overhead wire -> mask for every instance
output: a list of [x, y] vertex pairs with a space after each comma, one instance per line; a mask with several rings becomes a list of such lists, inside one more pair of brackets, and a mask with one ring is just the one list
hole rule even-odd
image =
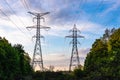
[[7, 5], [9, 8], [10, 10], [11, 8], [12, 13], [17, 17], [18, 17], [19, 21], [25, 26], [24, 22], [22, 21], [20, 17], [16, 15], [15, 11], [13, 10], [11, 6], [10, 6], [6, 0], [4, 0]]
[[[94, 12], [95, 12], [99, 9], [102, 4], [103, 4], [104, 0], [102, 0], [98, 5]], [[78, 20], [80, 15], [82, 14], [78, 13], [80, 14], [76, 16], [73, 20], [74, 20], [74, 24], [77, 23]], [[86, 0], [85, 1], [85, 2], [81, 1], [81, 4], [79, 3], [81, 6], [78, 7], [80, 8], [84, 7], [85, 3], [86, 2], [88, 1]], [[91, 18], [93, 18], [93, 13], [90, 18], [88, 20], [88, 21], [92, 19]], [[83, 28], [88, 24], [84, 24], [81, 29]], [[97, 15], [94, 15], [95, 18]], [[81, 12], [82, 12], [82, 11], [81, 10]]]
[[[115, 17], [112, 17], [112, 18], [106, 21], [105, 21], [101, 23], [106, 25], [104, 25], [105, 27], [105, 28], [109, 25], [112, 20], [112, 23]], [[114, 29], [114, 26], [119, 28], [120, 27], [115, 24], [113, 24], [112, 26]], [[119, 17], [119, 13], [115, 13], [117, 17], [118, 15]], [[111, 15], [114, 15], [113, 11], [112, 13], [111, 11]], [[120, 11], [120, 9], [116, 10], [119, 11]], [[106, 14], [105, 13], [105, 15], [106, 15]], [[102, 16], [103, 16], [103, 15], [102, 14]]]
[[[88, 18], [86, 23], [84, 25], [83, 23], [82, 29], [87, 26], [88, 26], [88, 25], [91, 20], [92, 18], [92, 20], [96, 18], [99, 14], [96, 14], [96, 13], [102, 6], [105, 0], [101, 0], [96, 7], [94, 11], [95, 14], [91, 14], [89, 18]], [[92, 33], [92, 35], [91, 32], [89, 32], [91, 35], [90, 35], [87, 33], [89, 37], [90, 38], [95, 39], [97, 39], [93, 36], [97, 34]], [[94, 26], [93, 25], [93, 27], [94, 27]]]
[[[0, 9], [0, 11], [1, 11], [3, 15], [5, 15], [12, 24], [15, 25], [16, 28], [25, 35], [27, 36], [18, 26], [12, 19], [8, 17], [8, 16], [5, 12]], [[28, 38], [29, 38], [29, 37], [28, 36]]]
[[23, 5], [23, 6], [26, 10], [30, 10], [30, 6], [27, 4], [26, 0], [20, 0]]
[[[31, 9], [27, 1], [26, 3], [26, 0], [20, 0], [20, 2], [21, 2], [23, 6], [26, 11], [26, 12], [31, 11]], [[28, 31], [31, 36], [33, 34], [29, 31]], [[32, 18], [34, 17], [32, 15], [28, 15]], [[32, 39], [31, 39], [32, 41], [34, 40]], [[28, 30], [28, 29], [27, 28], [27, 30]]]
[[[81, 1], [77, 4], [79, 5], [78, 8], [79, 6], [79, 11], [77, 11], [79, 14], [77, 16], [77, 13], [73, 19], [73, 24], [77, 24], [77, 21], [79, 17], [81, 14], [82, 12], [83, 15], [81, 8], [85, 5], [86, 0], [79, 0]], [[79, 12], [81, 12], [80, 14]]]
[[[22, 24], [25, 28], [25, 25], [25, 24], [20, 17], [16, 15], [16, 13], [9, 4], [6, 0], [4, 0], [4, 1], [8, 7], [12, 12], [18, 19]], [[25, 29], [25, 30], [26, 30], [27, 29]], [[31, 34], [30, 33], [30, 35], [31, 35]]]
[[[25, 0], [20, 0], [20, 2], [21, 2], [23, 6], [26, 11], [26, 12], [31, 11], [31, 7], [28, 5], [31, 5], [27, 3], [29, 2]], [[34, 17], [32, 15], [28, 15], [32, 18]]]
[[27, 0], [23, 0], [28, 10], [30, 10], [30, 5], [29, 7], [28, 2], [25, 1]]
[[[72, 23], [75, 24], [75, 21], [76, 17], [78, 17], [78, 16], [72, 17], [75, 15], [73, 15], [69, 18], [73, 18], [69, 20], [72, 20]], [[68, 25], [69, 24], [70, 24], [68, 20], [67, 24], [64, 20], [63, 25], [63, 27]], [[80, 0], [79, 5], [80, 8], [83, 3], [83, 0]], [[74, 7], [72, 9], [76, 8], [74, 5], [74, 3], [70, 4]], [[66, 53], [64, 46], [63, 49], [62, 48], [63, 52], [65, 51]], [[70, 14], [65, 14], [65, 16], [68, 16]], [[68, 47], [68, 50], [72, 48]], [[64, 43], [65, 45], [65, 41], [64, 39]], [[73, 26], [72, 24], [71, 28]], [[65, 24], [67, 25], [64, 25]], [[67, 47], [66, 46], [66, 48], [67, 48]], [[71, 55], [71, 54], [70, 53], [70, 55]]]
[[[97, 7], [95, 8], [94, 13], [96, 13], [98, 10], [98, 8], [99, 10], [102, 5], [104, 1], [105, 0], [101, 0]], [[96, 16], [97, 17], [98, 14], [94, 15], [96, 14], [92, 14], [91, 15], [88, 19], [87, 21], [91, 21], [89, 20], [93, 19], [93, 15], [95, 19]], [[83, 26], [81, 28], [81, 30], [89, 24], [87, 23], [83, 24]], [[79, 19], [75, 20], [78, 21], [78, 20]], [[91, 35], [92, 37], [94, 36], [92, 35]], [[86, 1], [87, 1], [88, 0], [86, 0]]]
[[[101, 0], [101, 1], [98, 5], [94, 11], [94, 13], [97, 12], [97, 11], [102, 5], [104, 1], [105, 0]], [[98, 15], [91, 14], [90, 18], [88, 20], [89, 22], [92, 18], [93, 20], [93, 16], [94, 16], [94, 18]], [[84, 24], [82, 28], [83, 28], [88, 24]]]

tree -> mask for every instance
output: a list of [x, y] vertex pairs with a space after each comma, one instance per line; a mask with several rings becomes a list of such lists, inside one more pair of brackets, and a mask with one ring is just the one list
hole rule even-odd
[[25, 50], [24, 52], [22, 45], [18, 45], [20, 44], [14, 46], [14, 48], [5, 38], [1, 38], [0, 36], [0, 80], [14, 80], [18, 79], [17, 80], [25, 76], [30, 74], [31, 72], [32, 74], [32, 69], [30, 65], [30, 58], [26, 52], [25, 54]]
[[2, 78], [2, 80], [5, 80], [9, 78], [9, 79], [13, 80], [17, 73], [18, 75], [19, 71], [19, 62], [18, 64], [19, 60], [19, 57], [17, 53], [16, 55], [16, 51], [6, 39], [4, 38], [2, 39], [1, 37], [0, 44], [0, 55], [1, 59], [0, 63], [1, 61], [0, 67], [1, 65], [1, 70], [0, 71], [3, 73], [0, 73], [0, 78]]
[[82, 80], [82, 79], [84, 76], [84, 71], [79, 68], [75, 68], [77, 69], [74, 69], [73, 73], [75, 78], [75, 80]]
[[[120, 54], [119, 55], [120, 51], [120, 39], [119, 34], [120, 36], [120, 32], [119, 28], [118, 30], [115, 30], [114, 28], [111, 30], [106, 29], [105, 32], [105, 33], [101, 39], [96, 39], [96, 40], [92, 46], [92, 47], [86, 58], [84, 68], [86, 75], [86, 79], [95, 80], [108, 80], [112, 79], [114, 80], [116, 76], [118, 76], [120, 73], [120, 65], [119, 67], [120, 56], [119, 58]], [[112, 65], [116, 65], [117, 67], [117, 69], [113, 67], [112, 66]], [[117, 70], [119, 72], [114, 72]]]
[[19, 59], [19, 64], [21, 72], [22, 77], [24, 74], [24, 76], [30, 74], [31, 74], [32, 70], [32, 66], [31, 68], [30, 63], [31, 60], [28, 54], [28, 53], [25, 52], [23, 48], [25, 47], [21, 46], [23, 45], [18, 44], [14, 45], [14, 48], [18, 51]]
[[111, 50], [110, 50], [113, 55], [112, 56], [113, 62], [112, 60], [111, 65], [115, 65], [111, 67], [113, 68], [111, 68], [113, 73], [114, 78], [116, 78], [116, 80], [120, 79], [120, 28], [114, 32], [115, 33], [111, 35], [110, 40]]

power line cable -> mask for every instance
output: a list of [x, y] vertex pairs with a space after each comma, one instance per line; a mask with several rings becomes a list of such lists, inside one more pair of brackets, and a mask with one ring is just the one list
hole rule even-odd
[[[0, 8], [0, 12], [1, 11], [3, 15], [5, 15], [8, 19], [8, 20], [12, 21], [10, 22], [16, 26], [14, 27], [18, 27], [16, 28], [23, 33], [23, 34], [27, 36], [18, 26], [18, 25], [15, 24], [13, 20], [10, 19], [6, 13], [4, 13]], [[28, 38], [29, 38], [29, 37], [28, 36]]]
[[[9, 4], [6, 0], [3, 1], [7, 4], [8, 8], [9, 6], [9, 10], [10, 8], [12, 12], [18, 19], [20, 21], [24, 27], [26, 27], [24, 23], [20, 17], [16, 15], [16, 13]], [[29, 31], [30, 35], [32, 34], [30, 33]], [[26, 29], [25, 28], [25, 30], [26, 30]]]
[[15, 14], [16, 18], [17, 16], [19, 20], [24, 26], [25, 24], [24, 23], [19, 16], [16, 15], [16, 13], [8, 3], [6, 0], [4, 0], [7, 5], [9, 8], [10, 10], [11, 8], [12, 13]]
[[27, 0], [23, 0], [28, 10], [30, 10], [30, 5], [29, 7], [28, 2], [25, 1]]
[[[87, 0], [82, 1], [84, 0], [80, 0], [79, 4], [78, 2], [79, 5], [79, 10], [82, 14], [82, 10], [80, 8], [82, 8], [83, 5], [84, 7], [84, 5], [86, 1]], [[79, 13], [78, 15], [73, 18], [73, 24], [77, 24], [76, 23], [78, 19], [81, 14]], [[84, 1], [85, 1], [85, 2], [84, 3]], [[78, 11], [77, 10], [77, 12], [78, 12]]]
[[[105, 0], [101, 0], [97, 7], [95, 9], [94, 13], [98, 11], [98, 8], [99, 10], [102, 5], [104, 1]], [[98, 14], [94, 15], [96, 14], [90, 14], [92, 15], [88, 18], [88, 22], [92, 19], [93, 19], [93, 15], [95, 19], [96, 16], [97, 17]], [[81, 27], [81, 31], [86, 25], [87, 27], [88, 23], [86, 23], [82, 25], [84, 26]], [[92, 36], [93, 38], [93, 35], [91, 35], [88, 37]]]
[[20, 0], [23, 5], [23, 6], [26, 10], [30, 10], [30, 6], [27, 4], [26, 0]]

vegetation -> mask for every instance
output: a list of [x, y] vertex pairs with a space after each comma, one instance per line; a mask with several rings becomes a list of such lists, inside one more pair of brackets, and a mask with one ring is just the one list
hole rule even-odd
[[12, 80], [17, 80], [24, 77], [24, 76], [29, 75], [32, 73], [32, 69], [29, 63], [30, 63], [30, 59], [27, 53], [25, 53], [25, 51], [23, 49], [22, 45], [18, 44], [13, 46], [4, 38], [1, 38], [0, 36], [0, 80], [9, 80], [7, 79]]
[[105, 32], [101, 38], [96, 40], [93, 44], [91, 49], [86, 58], [84, 66], [84, 69], [82, 69], [78, 68], [71, 72], [59, 71], [55, 72], [53, 71], [39, 72], [41, 71], [33, 72], [33, 71], [30, 65], [30, 58], [28, 54], [23, 50], [23, 46], [19, 44], [13, 46], [4, 38], [0, 38], [0, 80], [21, 80], [19, 79], [26, 80], [120, 80], [120, 35], [120, 29], [115, 30], [114, 28], [111, 30], [106, 29]]
[[88, 54], [86, 58], [84, 67], [84, 71], [86, 74], [85, 79], [88, 80], [119, 80], [120, 78], [120, 35], [119, 37], [120, 33], [120, 29], [117, 30], [113, 29], [111, 31], [107, 29], [105, 32], [105, 33], [101, 39], [97, 39], [92, 46], [92, 48]]

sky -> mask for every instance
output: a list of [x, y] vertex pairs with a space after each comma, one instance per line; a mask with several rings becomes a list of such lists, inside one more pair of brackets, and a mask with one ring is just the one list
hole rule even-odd
[[68, 70], [70, 59], [72, 47], [73, 46], [68, 43], [72, 40], [70, 39], [66, 39], [65, 36], [70, 35], [69, 30], [73, 28], [74, 24], [76, 24], [76, 27], [82, 32], [79, 34], [85, 37], [84, 39], [78, 39], [81, 44], [79, 45], [78, 46], [79, 55], [80, 59], [80, 64], [84, 66], [84, 61], [86, 57], [89, 52], [91, 47], [95, 40], [99, 38], [103, 35], [106, 28], [110, 29], [115, 28], [119, 28], [120, 22], [120, 18], [119, 14], [120, 10], [120, 0], [0, 0], [0, 35], [1, 37], [5, 37], [12, 45], [17, 44], [22, 44], [24, 47], [24, 49], [30, 56], [32, 59], [35, 42], [35, 39], [31, 37], [36, 34], [36, 30], [34, 29], [26, 29], [26, 27], [34, 25], [37, 23], [32, 21], [34, 16], [28, 13], [28, 11], [35, 12], [43, 13], [46, 12], [50, 12], [50, 14], [44, 16], [45, 20], [45, 22], [41, 21], [41, 25], [47, 26], [52, 28], [49, 30], [41, 30], [41, 34], [46, 38], [42, 40], [42, 50], [44, 66], [48, 68], [51, 64], [52, 65], [54, 66], [56, 70]]

